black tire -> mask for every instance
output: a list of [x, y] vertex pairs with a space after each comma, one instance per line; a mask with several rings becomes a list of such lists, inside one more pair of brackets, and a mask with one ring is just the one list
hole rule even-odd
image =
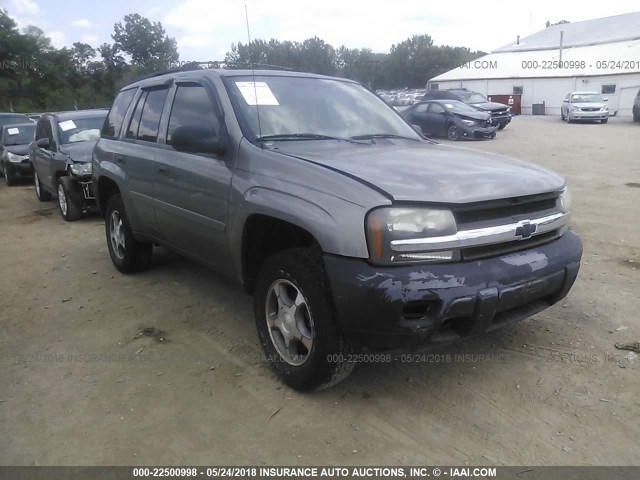
[[603, 119], [605, 120], [601, 120], [601, 124], [606, 124], [608, 123], [608, 119]]
[[[328, 281], [320, 254], [311, 249], [297, 248], [279, 252], [267, 259], [260, 269], [257, 277], [254, 304], [255, 317], [258, 334], [263, 350], [273, 370], [284, 383], [298, 391], [309, 391], [318, 390], [332, 386], [347, 378], [355, 366], [354, 362], [347, 361], [348, 354], [352, 351], [337, 324], [334, 305]], [[267, 324], [267, 309], [271, 309], [267, 302], [271, 297], [272, 287], [279, 282], [285, 282], [293, 285], [302, 296], [312, 334], [311, 348], [304, 355], [303, 363], [296, 365], [291, 364], [280, 353], [272, 338], [273, 330]]]
[[38, 200], [42, 202], [49, 201], [52, 199], [51, 193], [45, 190], [42, 186], [36, 171], [34, 171], [34, 187]]
[[561, 121], [564, 121], [565, 119], [565, 117], [563, 112], [561, 109]]
[[460, 136], [458, 127], [454, 125], [449, 125], [447, 129], [447, 137], [449, 140], [456, 141], [460, 139]]
[[640, 114], [634, 107], [633, 112], [633, 121], [636, 122], [640, 122]]
[[69, 222], [77, 220], [82, 217], [82, 208], [78, 201], [79, 193], [77, 184], [68, 176], [59, 177], [58, 184], [58, 208], [61, 215], [64, 220]]
[[16, 184], [16, 180], [14, 176], [6, 169], [6, 165], [3, 164], [3, 168], [2, 168], [4, 175], [5, 182], [8, 187], [13, 186]]
[[[131, 273], [143, 270], [150, 266], [152, 253], [153, 243], [137, 241], [134, 236], [130, 225], [122, 199], [120, 194], [114, 194], [109, 198], [107, 202], [105, 222], [105, 230], [107, 243], [110, 256], [116, 268], [123, 273]], [[124, 242], [121, 248], [115, 245], [110, 234], [118, 235], [114, 229], [116, 221], [113, 213], [116, 213]]]
[[505, 127], [506, 129], [507, 123], [500, 123], [498, 129], [499, 130], [503, 130]]

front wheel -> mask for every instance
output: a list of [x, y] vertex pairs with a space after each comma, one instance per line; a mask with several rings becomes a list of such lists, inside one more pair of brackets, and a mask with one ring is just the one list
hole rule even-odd
[[6, 168], [6, 165], [3, 165], [3, 168], [2, 168], [4, 175], [5, 182], [7, 186], [13, 186], [17, 183], [16, 182], [14, 175]]
[[277, 375], [284, 383], [297, 390], [304, 391], [318, 390], [337, 384], [350, 374], [356, 364], [348, 357], [351, 350], [338, 326], [332, 297], [321, 256], [313, 249], [297, 248], [278, 252], [265, 261], [258, 274], [254, 300], [255, 320], [260, 341], [267, 360]]
[[123, 273], [130, 273], [147, 268], [150, 264], [153, 246], [152, 243], [142, 242], [136, 240], [133, 234], [121, 196], [118, 194], [113, 194], [109, 199], [107, 203], [105, 227], [107, 243], [110, 256], [116, 268]]
[[601, 124], [605, 124], [608, 123], [608, 119], [603, 119], [602, 121], [601, 119]]
[[60, 213], [64, 220], [69, 222], [79, 219], [82, 215], [82, 208], [78, 205], [74, 191], [73, 180], [66, 176], [64, 176], [59, 179], [57, 192], [58, 198], [58, 205]]
[[447, 130], [447, 136], [449, 140], [455, 141], [459, 140], [460, 136], [458, 127], [454, 125], [450, 125]]
[[500, 123], [498, 127], [498, 130], [503, 130], [507, 125], [507, 123]]

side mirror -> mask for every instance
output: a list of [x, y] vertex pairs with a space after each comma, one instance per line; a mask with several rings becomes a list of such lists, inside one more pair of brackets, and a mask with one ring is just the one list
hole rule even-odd
[[190, 153], [209, 153], [219, 155], [223, 154], [227, 151], [228, 142], [226, 137], [216, 135], [214, 128], [196, 125], [184, 125], [175, 129], [171, 137], [171, 144], [175, 150]]
[[610, 100], [608, 98], [604, 98], [604, 102], [608, 102]]
[[40, 148], [44, 149], [48, 149], [50, 148], [50, 144], [49, 139], [45, 137], [46, 138], [41, 138], [36, 141], [36, 145]]

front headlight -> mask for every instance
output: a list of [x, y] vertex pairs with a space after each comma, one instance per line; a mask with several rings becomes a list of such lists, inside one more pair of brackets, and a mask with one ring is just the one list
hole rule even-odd
[[566, 213], [571, 211], [571, 197], [570, 193], [569, 188], [565, 186], [558, 199], [558, 206], [562, 212]]
[[462, 122], [464, 124], [470, 126], [472, 126], [476, 124], [476, 122], [472, 120], [463, 119]]
[[92, 173], [92, 163], [78, 163], [70, 165], [70, 169], [73, 174], [76, 175], [80, 176], [91, 175]]
[[454, 251], [413, 251], [405, 253], [392, 251], [391, 246], [392, 241], [452, 235], [457, 232], [457, 226], [452, 212], [448, 209], [436, 208], [398, 208], [384, 207], [372, 211], [367, 215], [366, 226], [370, 258], [375, 263], [385, 265], [416, 262], [441, 262], [454, 260]]
[[26, 156], [19, 155], [9, 152], [7, 152], [7, 157], [10, 162], [19, 163], [21, 163], [25, 157]]
[[571, 110], [574, 111], [580, 111], [580, 107], [573, 105], [575, 106], [571, 106]]
[[601, 111], [608, 111], [608, 107], [607, 106], [603, 106], [601, 109]]

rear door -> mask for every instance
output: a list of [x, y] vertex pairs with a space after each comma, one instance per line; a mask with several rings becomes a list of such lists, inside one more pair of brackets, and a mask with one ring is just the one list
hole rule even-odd
[[134, 218], [135, 230], [140, 233], [161, 236], [156, 220], [153, 196], [154, 177], [156, 173], [156, 165], [165, 153], [163, 149], [164, 145], [159, 142], [159, 135], [161, 118], [165, 110], [170, 87], [166, 84], [142, 88], [134, 97], [132, 113], [123, 127], [122, 138], [122, 148], [117, 152], [115, 160], [126, 172], [129, 207]]
[[410, 108], [410, 112], [407, 119], [412, 125], [416, 125], [422, 128], [423, 133], [430, 133], [428, 119], [426, 114], [427, 114], [428, 103], [419, 103]]
[[447, 123], [446, 112], [444, 107], [438, 103], [434, 102], [429, 102], [426, 114], [427, 120], [429, 124], [429, 131], [434, 134], [441, 135], [445, 135], [447, 130]]
[[226, 237], [230, 188], [232, 174], [230, 152], [221, 157], [213, 154], [197, 154], [178, 152], [171, 147], [172, 134], [177, 127], [185, 125], [212, 126], [218, 135], [227, 135], [221, 108], [215, 89], [207, 83], [195, 81], [182, 81], [175, 84], [166, 130], [165, 142], [171, 151], [158, 161], [154, 184], [154, 205], [159, 228], [169, 243], [190, 254], [215, 265], [223, 270], [230, 268], [230, 259]]

